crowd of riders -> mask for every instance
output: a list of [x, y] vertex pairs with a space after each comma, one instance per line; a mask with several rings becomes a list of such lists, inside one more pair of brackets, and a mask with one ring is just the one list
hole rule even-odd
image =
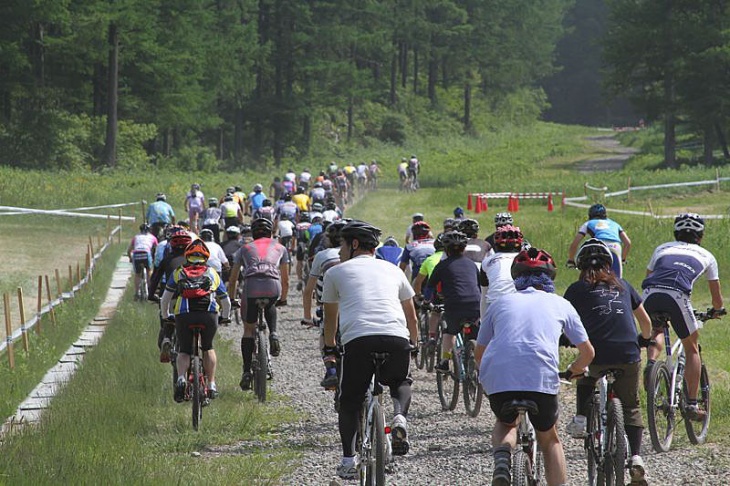
[[[149, 269], [148, 299], [160, 301], [160, 362], [171, 360], [173, 335], [177, 331], [177, 370], [186, 370], [192, 320], [206, 324], [202, 344], [212, 399], [217, 395], [213, 341], [217, 325], [229, 323], [231, 310], [241, 316], [242, 390], [251, 389], [251, 365], [258, 308], [263, 298], [272, 357], [282, 352], [276, 308], [287, 304], [292, 277], [303, 302], [302, 325], [320, 328], [316, 345], [322, 355], [322, 387], [339, 391], [339, 425], [343, 456], [335, 471], [343, 479], [355, 479], [360, 467], [354, 446], [358, 414], [374, 371], [371, 353], [389, 353], [380, 370], [380, 380], [389, 387], [395, 404], [391, 430], [394, 454], [407, 454], [409, 445], [407, 417], [411, 399], [409, 359], [428, 346], [434, 348], [442, 330], [437, 373], [449, 373], [456, 336], [469, 326], [480, 371], [479, 378], [496, 419], [492, 437], [494, 467], [492, 485], [511, 485], [511, 453], [516, 444], [516, 414], [503, 405], [515, 399], [529, 400], [538, 406], [530, 415], [545, 462], [547, 485], [566, 485], [565, 457], [558, 432], [559, 345], [572, 345], [578, 351], [566, 374], [576, 381], [576, 415], [566, 428], [573, 438], [585, 438], [585, 415], [597, 379], [605, 369], [621, 369], [613, 388], [623, 404], [632, 485], [646, 484], [641, 449], [643, 426], [639, 405], [641, 348], [645, 346], [650, 366], [660, 352], [662, 328], [651, 320], [656, 313], [668, 313], [686, 352], [687, 417], [702, 421], [706, 412], [697, 400], [699, 378], [698, 327], [690, 300], [691, 289], [702, 274], [708, 280], [715, 316], [724, 311], [716, 260], [701, 244], [705, 228], [704, 219], [693, 213], [680, 214], [674, 221], [674, 240], [658, 247], [650, 260], [640, 294], [621, 274], [632, 243], [622, 226], [609, 218], [603, 204], [593, 204], [568, 249], [567, 268], [579, 270], [563, 297], [555, 293], [556, 264], [549, 252], [528, 241], [510, 213], [497, 213], [493, 231], [483, 237], [479, 223], [459, 207], [436, 228], [420, 213], [413, 214], [400, 245], [396, 236], [383, 237], [378, 227], [343, 216], [356, 191], [377, 187], [378, 163], [339, 166], [333, 162], [318, 174], [289, 171], [266, 188], [256, 183], [248, 194], [239, 186], [230, 186], [221, 197], [205, 197], [199, 184], [193, 184], [183, 200], [188, 218], [178, 222], [163, 193], [148, 208], [146, 221], [127, 249], [136, 272]], [[401, 179], [417, 178], [420, 167], [415, 155], [398, 166]], [[432, 309], [426, 329], [419, 329], [417, 313], [422, 305]], [[174, 389], [174, 400], [183, 401], [186, 384], [182, 374]]]

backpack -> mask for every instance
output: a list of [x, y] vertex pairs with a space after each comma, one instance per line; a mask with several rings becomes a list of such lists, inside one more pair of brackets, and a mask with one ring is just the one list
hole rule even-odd
[[197, 299], [207, 297], [213, 290], [213, 282], [207, 272], [208, 268], [206, 265], [184, 265], [179, 274], [178, 283], [177, 281], [179, 295], [186, 299]]

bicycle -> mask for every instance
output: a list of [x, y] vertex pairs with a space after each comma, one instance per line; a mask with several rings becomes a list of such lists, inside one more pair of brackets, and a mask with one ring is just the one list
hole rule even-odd
[[[648, 373], [648, 379], [646, 385], [648, 426], [653, 447], [656, 452], [666, 452], [670, 449], [677, 422], [677, 410], [684, 421], [688, 438], [692, 444], [703, 444], [707, 436], [711, 415], [710, 386], [709, 377], [699, 346], [701, 367], [697, 406], [705, 413], [702, 421], [691, 420], [686, 414], [686, 400], [687, 386], [684, 379], [685, 357], [684, 349], [679, 337], [672, 345], [669, 337], [670, 315], [664, 312], [658, 312], [651, 315], [653, 322], [662, 323], [667, 360], [655, 362]], [[696, 318], [703, 322], [726, 314], [726, 310], [716, 311], [709, 308], [707, 312], [695, 312]]]
[[387, 359], [390, 353], [375, 353], [371, 353], [375, 367], [375, 371], [366, 395], [360, 414], [357, 441], [357, 449], [360, 457], [359, 478], [359, 485], [380, 486], [385, 484], [386, 464], [393, 462], [392, 446], [390, 428], [385, 426], [385, 418], [383, 408], [383, 388], [379, 381], [380, 368]]
[[474, 342], [472, 338], [473, 322], [464, 322], [461, 330], [456, 336], [456, 342], [452, 354], [452, 369], [448, 372], [438, 371], [437, 376], [437, 387], [443, 411], [454, 410], [458, 402], [459, 388], [463, 384], [463, 396], [465, 408], [469, 416], [476, 417], [480, 411], [484, 392], [478, 378], [478, 367], [474, 355]]
[[443, 322], [440, 322], [437, 330], [438, 334], [436, 338], [436, 343], [434, 344], [429, 337], [429, 319], [430, 313], [435, 312], [442, 314], [444, 309], [443, 304], [433, 304], [429, 302], [424, 302], [421, 306], [419, 317], [419, 333], [421, 340], [419, 345], [420, 349], [417, 364], [418, 369], [426, 369], [427, 372], [433, 372], [434, 367], [437, 356], [440, 356], [440, 341], [441, 337], [440, 330]]
[[517, 412], [517, 444], [513, 452], [511, 477], [513, 486], [541, 486], [546, 484], [544, 476], [544, 461], [538, 444], [535, 430], [528, 416], [538, 414], [538, 405], [533, 400], [515, 399], [504, 404], [502, 408], [502, 414], [507, 415]]
[[271, 369], [271, 364], [267, 334], [267, 325], [264, 316], [264, 309], [269, 304], [269, 299], [257, 299], [256, 304], [258, 307], [258, 316], [256, 332], [254, 336], [255, 345], [252, 364], [253, 389], [260, 403], [265, 403], [267, 394], [267, 381], [273, 378], [273, 373]]
[[201, 331], [205, 326], [197, 324], [193, 324], [189, 326], [193, 333], [193, 351], [190, 357], [190, 363], [187, 374], [188, 380], [185, 395], [185, 401], [192, 401], [192, 421], [193, 429], [197, 431], [201, 422], [203, 413], [202, 408], [210, 404], [209, 394], [205, 374], [201, 352]]

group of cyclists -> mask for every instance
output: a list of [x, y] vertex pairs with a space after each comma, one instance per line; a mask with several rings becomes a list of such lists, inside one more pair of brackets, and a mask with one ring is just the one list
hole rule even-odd
[[[396, 236], [383, 237], [381, 230], [366, 222], [343, 217], [350, 189], [349, 172], [359, 179], [359, 166], [350, 172], [333, 164], [316, 177], [306, 170], [297, 176], [291, 170], [270, 185], [268, 198], [259, 183], [246, 195], [237, 185], [227, 189], [223, 197], [205, 199], [198, 184], [193, 184], [184, 201], [189, 220], [178, 223], [163, 193], [147, 210], [148, 223], [143, 224], [127, 250], [136, 270], [150, 268], [149, 299], [160, 301], [160, 361], [170, 361], [172, 334], [177, 332], [179, 377], [173, 399], [183, 400], [192, 322], [205, 324], [202, 343], [211, 399], [217, 394], [213, 340], [218, 323], [229, 323], [231, 308], [243, 318], [241, 389], [251, 389], [251, 366], [258, 301], [264, 299], [272, 357], [281, 353], [276, 308], [287, 304], [291, 268], [296, 260], [297, 291], [301, 291], [304, 325], [321, 328], [318, 344], [324, 367], [323, 387], [337, 390], [342, 458], [335, 471], [343, 480], [356, 478], [360, 466], [355, 448], [358, 414], [374, 371], [372, 353], [388, 353], [379, 375], [382, 383], [389, 386], [394, 403], [391, 433], [394, 454], [406, 454], [410, 450], [407, 418], [411, 400], [410, 359], [426, 346], [435, 346], [441, 331], [441, 352], [436, 373], [448, 373], [456, 336], [469, 323], [482, 385], [496, 419], [492, 435], [494, 467], [492, 485], [511, 485], [511, 455], [516, 443], [516, 414], [503, 406], [514, 399], [531, 400], [538, 408], [530, 415], [544, 459], [547, 485], [566, 484], [565, 458], [558, 432], [559, 344], [573, 344], [578, 352], [567, 373], [576, 383], [576, 415], [566, 428], [573, 438], [585, 437], [585, 420], [595, 384], [603, 369], [621, 369], [613, 388], [623, 404], [630, 459], [628, 466], [633, 485], [646, 484], [643, 460], [640, 455], [643, 427], [639, 404], [642, 347], [646, 347], [649, 364], [659, 356], [661, 327], [651, 321], [654, 314], [666, 312], [686, 351], [687, 415], [699, 421], [706, 412], [697, 402], [699, 375], [698, 326], [689, 297], [701, 274], [708, 279], [714, 313], [724, 309], [715, 256], [700, 246], [705, 230], [703, 218], [691, 213], [680, 214], [674, 221], [674, 241], [658, 246], [650, 260], [641, 296], [621, 274], [632, 243], [621, 226], [608, 218], [605, 206], [594, 204], [569, 247], [566, 266], [580, 271], [562, 297], [555, 294], [556, 263], [548, 252], [529, 243], [509, 212], [495, 215], [495, 230], [480, 238], [480, 224], [457, 207], [439, 231], [429, 224], [422, 213], [413, 214], [401, 247]], [[431, 311], [426, 329], [418, 329], [418, 308], [427, 303], [442, 305], [443, 315]], [[374, 161], [365, 173], [375, 181], [379, 170]], [[417, 158], [412, 175], [418, 174]]]

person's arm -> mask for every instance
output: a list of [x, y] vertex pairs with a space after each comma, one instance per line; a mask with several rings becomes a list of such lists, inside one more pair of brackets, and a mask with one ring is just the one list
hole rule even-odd
[[575, 345], [579, 353], [575, 360], [570, 364], [568, 368], [574, 376], [583, 374], [588, 365], [591, 363], [595, 355], [595, 351], [589, 339], [583, 342]]
[[132, 253], [131, 253], [134, 246], [134, 242], [136, 237], [134, 237], [130, 242], [130, 243], [126, 251], [127, 255], [131, 262], [132, 257]]
[[289, 287], [289, 265], [288, 261], [283, 263], [279, 267], [281, 277], [282, 293], [279, 301], [286, 301], [287, 299]]
[[410, 336], [410, 342], [414, 345], [418, 343], [418, 320], [414, 304], [413, 302], [413, 298], [408, 298], [408, 299], [401, 301], [401, 303], [406, 319], [406, 321]]
[[173, 292], [167, 289], [163, 293], [161, 300], [160, 307], [160, 312], [163, 319], [168, 318], [172, 313], [169, 308], [173, 297]]
[[626, 232], [622, 230], [619, 234], [622, 244], [622, 261], [627, 262], [628, 256], [631, 246], [631, 241], [627, 235]]
[[712, 301], [712, 305], [713, 309], [718, 310], [723, 309], [723, 299], [721, 291], [720, 281], [719, 280], [709, 280], [708, 283]]
[[578, 232], [571, 243], [568, 252], [568, 262], [574, 262], [575, 257], [580, 243], [585, 236], [585, 234]]
[[187, 195], [184, 202], [184, 206], [185, 212], [189, 212], [189, 203], [191, 196]]
[[237, 285], [240, 273], [240, 265], [235, 263], [234, 259], [234, 264], [231, 269], [228, 285], [229, 295], [233, 296], [234, 300], [236, 295]]
[[417, 295], [422, 294], [422, 285], [426, 278], [427, 277], [423, 274], [419, 272], [419, 273], [413, 283], [413, 288]]
[[640, 327], [641, 335], [644, 339], [650, 339], [652, 334], [652, 328], [651, 319], [644, 307], [641, 303], [633, 312], [634, 316], [638, 322]]
[[336, 336], [338, 325], [338, 303], [324, 303], [324, 347], [336, 347]]
[[317, 277], [310, 276], [308, 279], [302, 294], [303, 302], [303, 315], [304, 320], [311, 321], [312, 319], [312, 306], [313, 296], [317, 281]]

